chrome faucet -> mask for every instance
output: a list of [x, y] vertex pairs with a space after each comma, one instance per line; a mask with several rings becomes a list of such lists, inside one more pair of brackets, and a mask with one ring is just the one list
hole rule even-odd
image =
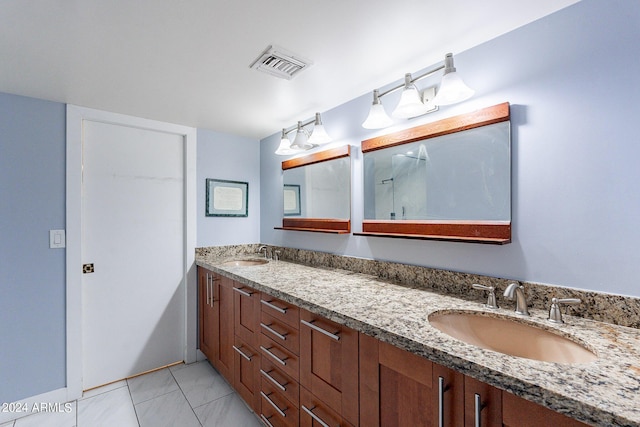
[[559, 299], [554, 297], [551, 304], [549, 314], [548, 321], [554, 323], [559, 323], [561, 324], [565, 322], [562, 318], [562, 312], [561, 314], [560, 304], [577, 304], [581, 303], [581, 300], [577, 298], [569, 298]]
[[516, 304], [515, 313], [524, 316], [528, 316], [530, 315], [528, 311], [526, 298], [524, 290], [524, 286], [520, 285], [516, 283], [510, 283], [505, 290], [504, 295], [507, 298], [516, 300]]
[[495, 289], [493, 286], [487, 286], [479, 284], [472, 284], [471, 286], [475, 289], [484, 290], [488, 291], [487, 302], [485, 306], [488, 308], [493, 309], [498, 309], [499, 307], [496, 300], [495, 291], [494, 293]]
[[262, 253], [264, 250], [264, 256], [266, 260], [267, 258], [268, 247], [265, 245], [263, 245], [259, 247], [257, 252], [260, 253]]

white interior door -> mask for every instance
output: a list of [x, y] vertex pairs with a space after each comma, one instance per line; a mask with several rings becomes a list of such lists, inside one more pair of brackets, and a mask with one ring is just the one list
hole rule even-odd
[[185, 328], [184, 253], [184, 216], [185, 208], [184, 185], [184, 137], [175, 134], [86, 120], [83, 124], [82, 149], [83, 162], [82, 181], [82, 264], [93, 264], [93, 272], [82, 275], [82, 381], [84, 390], [182, 360]]

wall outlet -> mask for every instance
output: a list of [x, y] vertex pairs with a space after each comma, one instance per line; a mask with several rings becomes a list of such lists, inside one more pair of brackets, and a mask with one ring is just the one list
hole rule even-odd
[[65, 230], [50, 230], [50, 248], [54, 249], [55, 248], [65, 248], [66, 246], [66, 235]]

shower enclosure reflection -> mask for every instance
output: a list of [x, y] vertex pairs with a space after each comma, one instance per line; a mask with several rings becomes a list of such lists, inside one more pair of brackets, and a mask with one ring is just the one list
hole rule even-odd
[[509, 121], [497, 124], [372, 152], [365, 155], [365, 194], [373, 196], [365, 198], [365, 219], [414, 220], [487, 220], [508, 221], [510, 217], [510, 137]]
[[504, 103], [480, 110], [363, 141], [362, 146], [364, 166], [364, 216], [362, 232], [354, 234], [394, 237], [438, 239], [501, 244], [511, 242], [511, 156], [509, 103]]

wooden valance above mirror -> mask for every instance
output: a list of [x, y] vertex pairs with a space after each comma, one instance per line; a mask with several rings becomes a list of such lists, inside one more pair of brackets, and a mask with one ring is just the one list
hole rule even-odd
[[494, 106], [363, 141], [362, 146], [364, 161], [364, 218], [361, 232], [357, 235], [502, 244], [511, 242], [511, 165], [510, 142], [510, 110], [508, 102]]

